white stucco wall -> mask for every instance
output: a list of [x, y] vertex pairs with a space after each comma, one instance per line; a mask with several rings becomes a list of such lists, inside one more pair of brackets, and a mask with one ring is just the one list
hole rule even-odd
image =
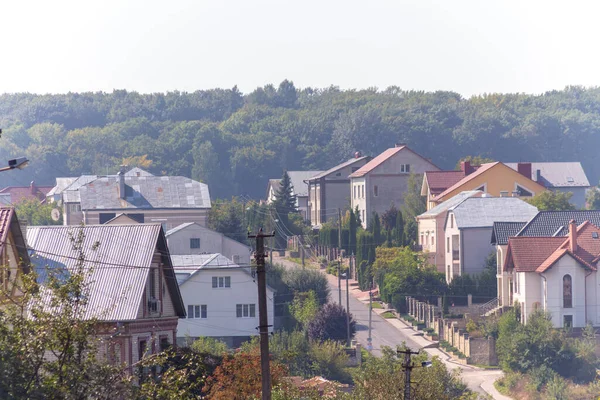
[[[351, 205], [354, 210], [358, 205], [358, 207], [363, 228], [366, 228], [366, 221], [368, 218], [369, 213], [366, 207], [366, 198], [367, 194], [366, 179], [367, 178], [363, 177], [358, 178], [351, 178], [350, 193]], [[363, 186], [364, 188], [364, 196], [363, 193]], [[356, 189], [356, 195], [354, 194]]]
[[[546, 301], [546, 308], [552, 315], [553, 325], [558, 328], [563, 326], [563, 315], [573, 315], [573, 327], [584, 327], [586, 324], [586, 290], [592, 295], [595, 290], [595, 276], [588, 278], [587, 288], [586, 289], [585, 281], [586, 270], [570, 256], [564, 256], [556, 263], [544, 274], [547, 280]], [[573, 308], [563, 308], [563, 277], [567, 274], [571, 275], [572, 281], [572, 298]], [[598, 303], [596, 299], [592, 299], [588, 303], [588, 318], [594, 323], [594, 315], [598, 311], [594, 311]]]
[[[213, 337], [252, 336], [258, 334], [257, 326], [259, 325], [258, 300], [257, 286], [252, 277], [241, 269], [208, 269], [199, 271], [187, 281], [179, 285], [187, 313], [188, 305], [207, 305], [207, 318], [180, 319], [178, 324], [177, 337], [184, 337], [188, 335], [192, 337], [209, 336]], [[236, 304], [255, 304], [256, 314], [254, 318], [236, 318]], [[212, 288], [212, 276], [220, 277], [231, 276], [231, 288]], [[274, 306], [273, 299], [273, 291], [268, 288], [267, 293], [268, 320], [269, 325], [273, 325]], [[268, 330], [272, 331], [272, 327]]]
[[487, 257], [495, 250], [490, 241], [492, 231], [492, 227], [486, 227], [484, 228], [475, 228], [463, 229], [461, 239], [462, 240], [461, 247], [462, 252], [461, 257], [462, 272], [470, 275], [477, 274], [483, 271]]

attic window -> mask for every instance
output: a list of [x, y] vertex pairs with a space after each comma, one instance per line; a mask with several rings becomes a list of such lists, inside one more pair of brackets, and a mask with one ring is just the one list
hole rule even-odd
[[337, 172], [339, 173], [336, 173], [336, 177], [337, 177], [341, 176], [341, 172]]
[[519, 185], [516, 185], [516, 191], [520, 197], [532, 197], [533, 195], [532, 193]]
[[572, 183], [574, 182], [574, 179], [571, 177], [567, 177], [567, 182]]
[[598, 232], [592, 232], [592, 238], [597, 239], [598, 239]]

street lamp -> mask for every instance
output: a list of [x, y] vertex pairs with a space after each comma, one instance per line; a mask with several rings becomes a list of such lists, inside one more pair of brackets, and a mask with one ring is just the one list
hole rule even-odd
[[8, 166], [0, 168], [0, 172], [1, 172], [14, 169], [22, 169], [26, 167], [28, 165], [29, 161], [26, 157], [20, 157], [18, 158], [9, 160], [8, 162]]

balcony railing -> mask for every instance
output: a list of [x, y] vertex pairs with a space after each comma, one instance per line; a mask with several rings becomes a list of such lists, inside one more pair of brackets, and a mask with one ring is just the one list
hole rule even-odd
[[453, 250], [452, 253], [452, 260], [454, 261], [458, 261], [459, 259], [459, 250]]

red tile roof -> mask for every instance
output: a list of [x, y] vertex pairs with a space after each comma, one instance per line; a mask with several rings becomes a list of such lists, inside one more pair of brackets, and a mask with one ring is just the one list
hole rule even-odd
[[433, 195], [437, 195], [443, 192], [447, 189], [455, 184], [465, 177], [464, 171], [426, 171], [425, 174], [430, 193]]
[[494, 162], [492, 163], [482, 164], [476, 171], [466, 176], [445, 190], [436, 197], [438, 198], [442, 198], [449, 193], [450, 193], [464, 184], [477, 177], [481, 175], [495, 166], [502, 163], [498, 162]]
[[504, 268], [505, 271], [513, 268], [518, 272], [533, 272], [557, 250], [565, 241], [565, 237], [510, 237]]
[[389, 148], [374, 158], [366, 164], [356, 171], [349, 176], [350, 178], [361, 177], [365, 175], [373, 170], [387, 160], [399, 152], [405, 149], [413, 153], [422, 158], [428, 162], [436, 168], [437, 168], [431, 161], [426, 159], [406, 146], [407, 145], [402, 145], [397, 147]]
[[47, 194], [54, 186], [34, 186], [33, 194], [30, 186], [9, 186], [0, 190], [0, 194], [4, 194], [9, 193], [11, 197], [11, 203], [15, 204], [25, 199], [29, 200], [32, 199], [36, 199], [41, 201], [45, 200]]

